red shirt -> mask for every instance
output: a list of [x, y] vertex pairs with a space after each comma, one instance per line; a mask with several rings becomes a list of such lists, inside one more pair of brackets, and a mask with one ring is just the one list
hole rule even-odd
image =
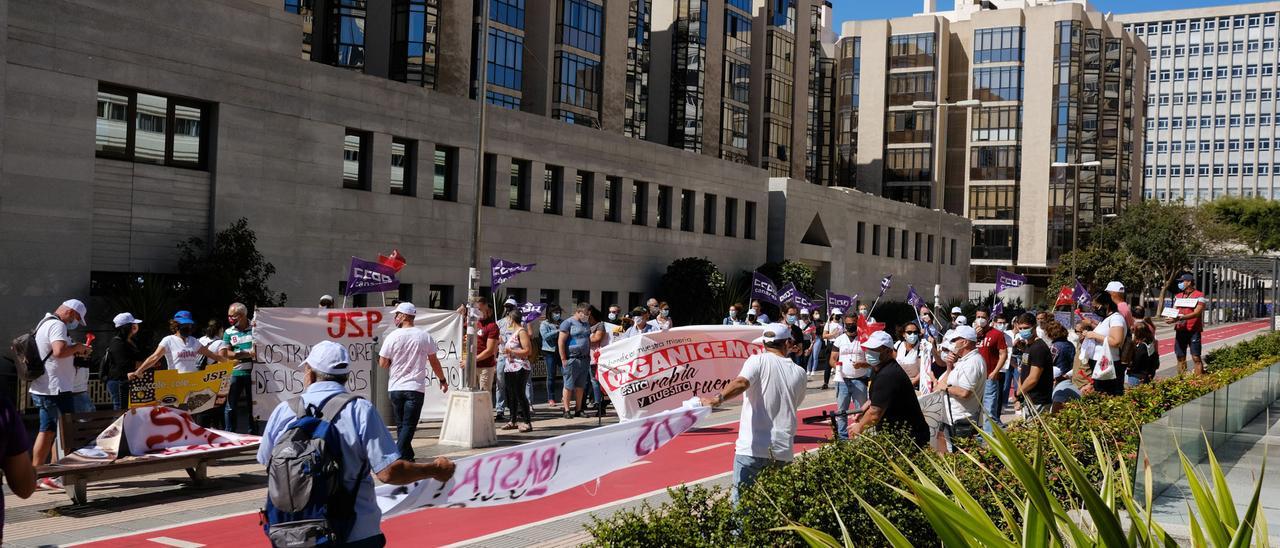
[[[1175, 329], [1181, 331], [1201, 332], [1203, 329], [1203, 321], [1201, 317], [1197, 317], [1184, 320], [1175, 324]], [[1184, 292], [1176, 295], [1174, 299], [1194, 299], [1201, 303], [1205, 302], [1204, 293], [1198, 290], [1193, 290], [1190, 292]], [[1194, 312], [1195, 307], [1178, 307], [1178, 311], [1180, 315], [1188, 315]]]
[[1007, 350], [1007, 344], [1004, 334], [999, 330], [992, 328], [988, 328], [978, 346], [978, 351], [983, 358], [986, 365], [986, 369], [988, 376], [995, 370], [999, 361], [999, 354], [1001, 350]]
[[[477, 356], [484, 353], [490, 344], [497, 344], [499, 336], [499, 329], [496, 322], [489, 320], [481, 320], [478, 324]], [[490, 368], [496, 366], [496, 352], [494, 355], [482, 360], [477, 360], [476, 365], [477, 368]]]

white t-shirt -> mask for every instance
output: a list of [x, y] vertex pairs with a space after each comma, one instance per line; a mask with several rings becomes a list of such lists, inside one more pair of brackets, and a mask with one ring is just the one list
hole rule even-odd
[[798, 425], [797, 409], [805, 397], [806, 381], [806, 372], [790, 360], [767, 351], [747, 359], [739, 375], [749, 381], [749, 387], [745, 390], [738, 438], [736, 444], [735, 454], [788, 462], [793, 461], [793, 444]]
[[425, 392], [426, 382], [426, 374], [429, 357], [437, 354], [440, 349], [429, 332], [418, 327], [402, 327], [392, 331], [387, 335], [379, 352], [379, 356], [390, 360], [388, 391], [410, 391]]
[[1005, 361], [1002, 371], [1008, 372], [1012, 366], [1015, 366], [1015, 357], [1013, 350], [1016, 338], [1015, 336], [1015, 332], [1012, 328], [1002, 331], [1005, 337], [1006, 345], [1009, 350], [1008, 357]]
[[[1125, 337], [1129, 334], [1124, 318], [1120, 313], [1113, 313], [1103, 320], [1094, 328], [1093, 332], [1108, 338], [1111, 327], [1119, 327], [1125, 330]], [[1110, 351], [1110, 359], [1113, 364], [1119, 362], [1120, 358], [1120, 351], [1119, 347], [1113, 347], [1102, 342], [1095, 341], [1096, 345], [1093, 354], [1094, 361], [1100, 361], [1107, 352]]]
[[870, 376], [872, 370], [869, 366], [865, 367], [858, 367], [854, 364], [865, 363], [865, 354], [862, 349], [861, 344], [858, 340], [856, 334], [847, 333], [842, 334], [833, 341], [834, 348], [838, 350], [838, 362], [840, 366], [834, 370], [834, 376], [837, 381], [856, 379], [865, 379]]
[[906, 342], [900, 341], [895, 344], [896, 357], [895, 360], [903, 369], [907, 373], [909, 377], [921, 375], [921, 363], [930, 364], [932, 359], [931, 347], [929, 342], [922, 339], [912, 350], [906, 350]]
[[203, 336], [198, 339], [201, 345], [206, 347], [210, 351], [221, 356], [220, 351], [230, 346], [222, 339], [220, 338], [215, 339], [207, 336]]
[[956, 362], [948, 377], [948, 385], [970, 390], [972, 394], [967, 398], [959, 398], [954, 395], [949, 395], [952, 425], [957, 420], [968, 418], [974, 419], [980, 415], [981, 401], [986, 375], [986, 364], [978, 350], [973, 350]]
[[51, 353], [53, 341], [64, 341], [69, 345], [74, 344], [68, 333], [66, 324], [51, 314], [46, 314], [46, 318], [55, 318], [47, 321], [43, 320], [35, 334], [35, 338], [38, 351], [41, 357], [49, 356], [44, 365], [45, 374], [33, 381], [29, 388], [29, 393], [41, 395], [56, 395], [60, 393], [69, 393], [75, 391], [75, 378], [74, 355], [69, 355], [61, 358], [53, 357]]
[[199, 351], [202, 347], [199, 340], [192, 336], [187, 336], [184, 340], [180, 335], [172, 334], [160, 340], [160, 346], [165, 349], [165, 354], [169, 369], [175, 369], [183, 373], [198, 371], [201, 355]]
[[826, 323], [824, 330], [824, 335], [835, 335], [837, 336], [844, 333], [842, 322], [830, 321]]

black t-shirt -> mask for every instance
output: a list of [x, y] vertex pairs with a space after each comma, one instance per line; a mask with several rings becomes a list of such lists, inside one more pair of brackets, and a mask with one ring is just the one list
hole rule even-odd
[[896, 361], [888, 361], [883, 364], [879, 372], [872, 376], [869, 397], [869, 404], [885, 410], [879, 424], [884, 427], [902, 429], [909, 433], [919, 445], [928, 444], [929, 429], [924, 417], [909, 377]]
[[1038, 339], [1025, 350], [1021, 372], [1023, 380], [1028, 378], [1032, 367], [1040, 368], [1041, 372], [1036, 384], [1027, 392], [1027, 398], [1033, 403], [1039, 405], [1047, 405], [1052, 403], [1053, 378], [1053, 356], [1050, 348], [1042, 339]]

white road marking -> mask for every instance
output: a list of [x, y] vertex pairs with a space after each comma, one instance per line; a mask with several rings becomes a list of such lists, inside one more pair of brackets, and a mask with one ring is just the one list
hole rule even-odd
[[148, 541], [178, 548], [201, 548], [206, 545], [167, 537], [155, 537], [147, 539]]
[[734, 444], [734, 442], [724, 442], [715, 444], [700, 448], [692, 450], [686, 451], [687, 454], [695, 454], [715, 449], [720, 447], [729, 446]]
[[651, 461], [643, 460], [639, 460], [629, 464], [619, 469], [620, 470], [647, 464], [651, 464]]

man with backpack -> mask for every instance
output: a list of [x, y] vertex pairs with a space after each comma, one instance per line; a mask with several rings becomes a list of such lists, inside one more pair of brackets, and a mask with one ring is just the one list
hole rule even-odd
[[[64, 302], [52, 313], [47, 313], [30, 334], [20, 337], [13, 345], [18, 360], [19, 374], [31, 382], [29, 389], [33, 401], [39, 412], [39, 428], [32, 452], [32, 465], [38, 467], [49, 459], [56, 436], [59, 417], [63, 413], [74, 413], [75, 372], [74, 359], [78, 356], [86, 356], [93, 350], [89, 346], [72, 340], [67, 332], [82, 325], [87, 312], [85, 305], [80, 300], [72, 299]], [[45, 487], [58, 487], [55, 485], [41, 485]]]
[[268, 500], [263, 515], [264, 530], [274, 546], [328, 545], [382, 547], [387, 542], [380, 530], [381, 512], [376, 502], [371, 473], [385, 484], [404, 485], [430, 478], [444, 483], [454, 475], [454, 463], [440, 456], [430, 463], [417, 463], [401, 460], [395, 443], [372, 403], [345, 391], [350, 359], [346, 347], [333, 341], [322, 341], [314, 346], [303, 363], [305, 390], [298, 398], [277, 405], [266, 424], [256, 460], [268, 468]]

